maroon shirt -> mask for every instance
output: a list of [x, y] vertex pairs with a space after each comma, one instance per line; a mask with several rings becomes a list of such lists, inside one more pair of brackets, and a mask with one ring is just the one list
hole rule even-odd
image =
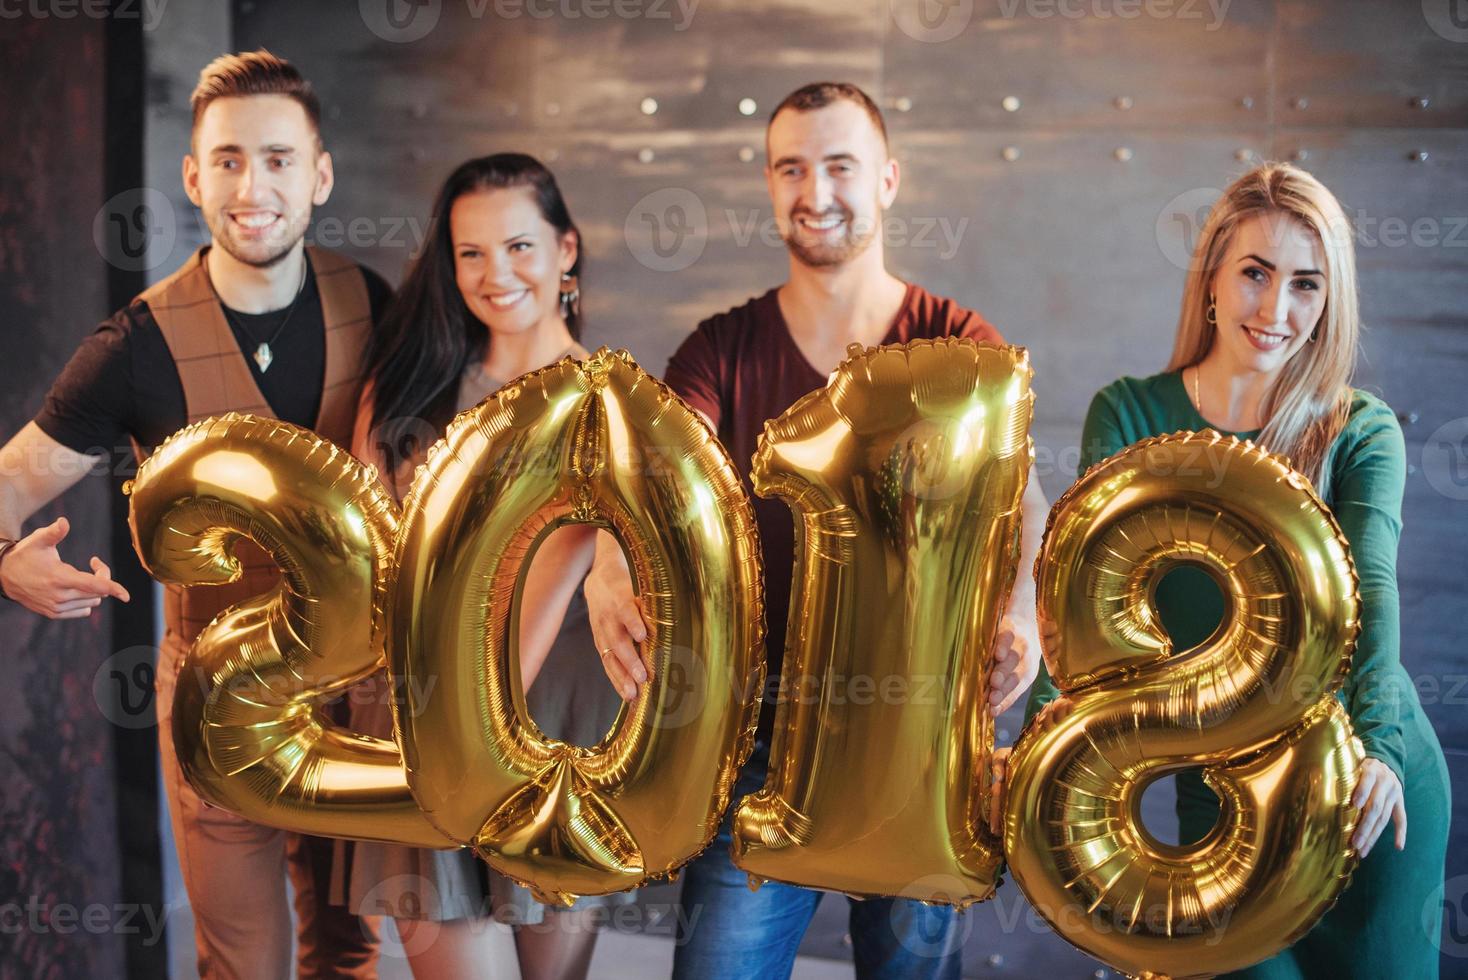
[[[795, 546], [793, 515], [785, 501], [755, 497], [750, 484], [751, 462], [765, 423], [778, 417], [801, 397], [826, 385], [827, 377], [813, 367], [798, 348], [780, 311], [775, 288], [739, 307], [703, 321], [670, 358], [664, 380], [685, 401], [708, 416], [729, 453], [752, 500], [762, 543], [767, 624], [766, 638], [768, 681], [760, 728], [763, 735], [769, 731], [785, 643]], [[903, 301], [882, 343], [891, 344], [945, 336], [958, 336], [996, 345], [1003, 342], [997, 330], [977, 313], [910, 283]]]

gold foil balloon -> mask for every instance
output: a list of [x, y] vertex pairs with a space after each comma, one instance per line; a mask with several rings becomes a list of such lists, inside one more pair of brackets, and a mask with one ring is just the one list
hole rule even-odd
[[[763, 679], [763, 608], [759, 550], [752, 508], [725, 453], [703, 422], [661, 383], [645, 374], [625, 352], [600, 351], [586, 362], [565, 361], [517, 380], [457, 419], [430, 453], [405, 502], [389, 621], [393, 673], [420, 680], [407, 687], [399, 718], [411, 785], [428, 818], [453, 839], [469, 842], [496, 869], [526, 884], [547, 902], [630, 889], [691, 859], [712, 840], [739, 767], [750, 751]], [[524, 572], [539, 540], [565, 524], [593, 524], [615, 530], [627, 553], [650, 630], [644, 648], [651, 679], [596, 747], [579, 747], [545, 737], [527, 711], [515, 652], [520, 602]]]
[[283, 573], [278, 587], [222, 613], [202, 632], [181, 665], [173, 712], [173, 734], [184, 773], [203, 799], [263, 824], [309, 833], [448, 847], [455, 846], [420, 813], [409, 790], [398, 745], [337, 729], [322, 713], [321, 704], [370, 674], [382, 662], [381, 624], [397, 522], [395, 508], [371, 469], [307, 430], [273, 420], [232, 414], [192, 424], [167, 440], [140, 468], [130, 490], [130, 522], [135, 548], [147, 570], [162, 582], [199, 587], [234, 581], [240, 573], [233, 546], [248, 538], [273, 557]]
[[767, 783], [738, 806], [733, 842], [735, 864], [756, 877], [862, 895], [896, 895], [963, 906], [990, 896], [996, 884], [1001, 849], [985, 823], [987, 772], [994, 739], [986, 692], [993, 642], [1017, 564], [1021, 499], [1030, 466], [1031, 371], [1024, 350], [943, 338], [863, 351], [855, 346], [827, 386], [800, 400], [766, 429], [752, 467], [755, 492], [787, 501], [795, 513], [797, 548], [783, 676]]
[[[1357, 583], [1345, 536], [1304, 477], [1252, 444], [1209, 432], [1144, 440], [1091, 469], [1053, 508], [1037, 569], [1039, 618], [1050, 675], [1073, 702], [1071, 713], [1052, 728], [1026, 731], [1009, 761], [1004, 843], [1009, 866], [1028, 899], [1065, 939], [1120, 971], [1135, 975], [1204, 976], [1234, 970], [1268, 958], [1303, 935], [1335, 901], [1356, 860], [1348, 844], [1357, 813], [1348, 803], [1363, 754], [1336, 699], [1359, 631]], [[1218, 824], [1202, 841], [1186, 846], [1162, 844], [1141, 824], [1140, 802], [1145, 786], [1160, 777], [1197, 765], [1223, 802]], [[1156, 583], [1182, 562], [1200, 566], [1217, 582], [1225, 599], [1226, 615], [1211, 639], [1176, 661], [1153, 600]]]

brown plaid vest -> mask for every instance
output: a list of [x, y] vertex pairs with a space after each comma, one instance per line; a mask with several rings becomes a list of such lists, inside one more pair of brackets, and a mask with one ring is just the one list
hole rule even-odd
[[[147, 303], [173, 357], [182, 384], [188, 423], [233, 411], [275, 417], [254, 379], [209, 279], [202, 247], [175, 273], [144, 291], [138, 298]], [[306, 252], [320, 295], [325, 331], [325, 367], [323, 392], [314, 431], [344, 448], [349, 448], [360, 387], [359, 364], [371, 327], [371, 310], [365, 279], [355, 262], [323, 249], [308, 246]], [[165, 626], [189, 644], [225, 608], [273, 588], [279, 576], [275, 565], [261, 549], [244, 540], [235, 549], [244, 571], [239, 581], [224, 586], [168, 587], [165, 599]]]

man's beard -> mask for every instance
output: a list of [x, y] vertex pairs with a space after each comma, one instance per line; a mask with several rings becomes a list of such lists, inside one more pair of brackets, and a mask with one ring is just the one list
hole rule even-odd
[[[876, 238], [876, 228], [866, 229], [857, 227], [849, 210], [839, 206], [818, 215], [802, 210], [791, 214], [784, 241], [792, 255], [803, 264], [812, 268], [831, 268], [846, 264], [864, 252]], [[798, 219], [809, 215], [817, 220], [833, 216], [840, 217], [844, 225], [844, 233], [839, 239], [813, 244], [801, 241], [802, 230]]]
[[239, 262], [258, 268], [269, 268], [284, 260], [304, 237], [309, 221], [309, 211], [297, 221], [292, 221], [289, 211], [283, 214], [284, 229], [279, 238], [272, 240], [258, 240], [247, 244], [236, 241], [232, 236], [233, 226], [229, 217], [220, 212], [215, 222], [209, 223], [214, 243]]

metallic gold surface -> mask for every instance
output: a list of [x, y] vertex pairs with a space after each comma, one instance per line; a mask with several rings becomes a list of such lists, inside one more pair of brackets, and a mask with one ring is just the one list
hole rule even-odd
[[795, 513], [797, 549], [782, 683], [767, 783], [738, 806], [733, 845], [735, 863], [753, 876], [862, 895], [894, 895], [964, 906], [993, 894], [1001, 850], [983, 818], [994, 727], [986, 698], [992, 646], [1017, 564], [1021, 499], [1030, 466], [1031, 371], [1024, 350], [943, 338], [875, 349], [854, 348], [825, 388], [802, 399], [766, 428], [752, 467], [755, 492], [785, 500]]
[[238, 579], [235, 542], [251, 539], [275, 560], [283, 575], [277, 588], [225, 611], [202, 632], [181, 665], [173, 710], [173, 735], [184, 774], [204, 799], [262, 824], [308, 833], [446, 847], [456, 846], [424, 818], [411, 795], [397, 744], [352, 734], [330, 723], [319, 706], [370, 673], [382, 663], [381, 624], [397, 522], [395, 507], [368, 466], [307, 430], [275, 420], [231, 414], [192, 424], [168, 439], [140, 468], [130, 490], [130, 523], [135, 547], [146, 569], [162, 582], [202, 588]]
[[[1047, 666], [1074, 709], [1059, 724], [1028, 729], [1009, 760], [1004, 849], [1013, 874], [1031, 903], [1069, 942], [1126, 974], [1190, 977], [1226, 972], [1266, 959], [1305, 933], [1334, 902], [1355, 864], [1349, 841], [1358, 812], [1348, 804], [1363, 754], [1334, 693], [1342, 683], [1359, 632], [1357, 582], [1346, 539], [1306, 478], [1252, 444], [1210, 433], [1181, 433], [1140, 442], [1090, 470], [1053, 508], [1037, 568], [1038, 610]], [[1141, 824], [1140, 801], [1146, 785], [1160, 777], [1198, 765], [1224, 803], [1218, 825], [1191, 847], [1162, 844]], [[1217, 580], [1225, 599], [1225, 618], [1211, 639], [1175, 662], [1153, 600], [1157, 581], [1179, 563], [1196, 563]]]
[[[728, 800], [738, 768], [750, 751], [763, 678], [763, 605], [759, 549], [752, 507], [726, 454], [706, 425], [666, 387], [642, 371], [626, 352], [602, 350], [584, 362], [564, 361], [514, 381], [454, 422], [418, 474], [406, 500], [388, 623], [393, 674], [417, 680], [400, 692], [399, 720], [411, 785], [429, 819], [449, 837], [470, 843], [494, 868], [530, 886], [545, 902], [625, 890], [674, 870], [709, 845]], [[527, 563], [540, 539], [571, 522], [613, 529], [628, 555], [650, 631], [644, 649], [651, 678], [597, 747], [580, 747], [547, 738], [528, 716], [516, 652], [519, 600]]]

